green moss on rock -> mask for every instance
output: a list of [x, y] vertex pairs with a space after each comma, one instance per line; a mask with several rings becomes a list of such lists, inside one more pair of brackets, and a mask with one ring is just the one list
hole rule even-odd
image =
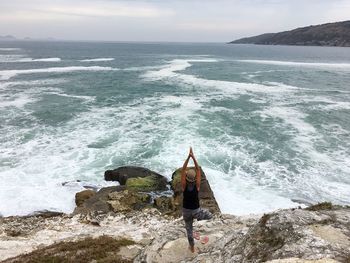
[[77, 206], [81, 206], [85, 201], [96, 194], [96, 192], [92, 190], [88, 189], [89, 190], [86, 190], [79, 192], [75, 194], [75, 202]]
[[265, 214], [260, 218], [259, 223], [261, 227], [267, 226], [266, 225], [266, 224], [268, 221], [272, 216], [272, 214]]
[[166, 213], [170, 214], [175, 211], [174, 199], [173, 197], [161, 196], [162, 197], [155, 198], [154, 201], [154, 207], [155, 207], [161, 211]]
[[154, 191], [158, 190], [159, 183], [158, 182], [158, 177], [153, 175], [151, 176], [143, 177], [129, 178], [126, 182], [126, 188], [131, 190], [138, 191]]
[[306, 210], [311, 211], [329, 210], [331, 210], [333, 209], [333, 206], [331, 202], [321, 202], [323, 203], [318, 203], [318, 204], [307, 207]]
[[22, 255], [12, 259], [11, 262], [32, 263], [54, 263], [73, 262], [77, 263], [94, 262], [100, 262], [109, 263], [113, 262], [117, 263], [124, 262], [132, 262], [132, 261], [123, 259], [119, 257], [118, 252], [121, 247], [135, 244], [134, 241], [126, 239], [117, 239], [107, 236], [102, 236], [95, 239], [90, 237], [82, 240], [71, 242], [60, 242], [34, 251], [28, 254]]
[[152, 205], [150, 204], [151, 198], [150, 194], [144, 193], [143, 193], [131, 190], [124, 190], [126, 191], [118, 192], [114, 192], [109, 194], [108, 196], [109, 200], [107, 202], [110, 206], [113, 212], [120, 212], [136, 210], [141, 210], [146, 207]]
[[173, 176], [173, 178], [171, 182], [172, 189], [176, 189], [177, 187], [181, 185], [181, 169], [177, 169], [179, 170], [176, 170]]

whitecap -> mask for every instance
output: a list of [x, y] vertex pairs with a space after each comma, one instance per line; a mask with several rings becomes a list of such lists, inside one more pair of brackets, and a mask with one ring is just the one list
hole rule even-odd
[[304, 119], [308, 116], [295, 108], [283, 106], [271, 106], [273, 107], [268, 107], [264, 110], [260, 111], [261, 117], [267, 118], [265, 117], [269, 116], [275, 118], [279, 118], [281, 119], [286, 123], [290, 125], [297, 130], [298, 133], [303, 135], [304, 136], [308, 134], [312, 134], [316, 133], [316, 129], [310, 124], [304, 121]]
[[115, 59], [113, 58], [93, 58], [89, 59], [85, 59], [81, 60], [78, 61], [85, 62], [101, 62], [108, 61], [112, 61]]
[[[30, 86], [28, 87], [34, 86], [41, 87], [49, 85], [56, 85], [61, 84], [67, 82], [67, 80], [62, 78], [59, 78], [55, 79], [42, 79], [38, 80], [22, 81], [8, 81], [0, 82], [0, 90], [4, 90], [10, 87], [22, 86]], [[56, 88], [50, 87], [46, 87], [47, 91], [49, 89], [54, 89]]]
[[25, 58], [13, 61], [11, 62], [60, 62], [61, 60], [61, 58], [56, 57], [52, 57], [50, 58], [39, 58], [35, 59], [31, 58]]
[[182, 71], [192, 66], [190, 62], [201, 63], [205, 62], [209, 63], [216, 62], [219, 60], [211, 59], [176, 59], [171, 61], [161, 69], [156, 71], [149, 71], [142, 75], [145, 80], [152, 81], [157, 81], [161, 80], [170, 81], [174, 83], [180, 83], [184, 85], [190, 86], [194, 86], [200, 88], [207, 88], [220, 90], [223, 92], [238, 94], [245, 94], [249, 92], [258, 93], [266, 93], [270, 94], [272, 93], [289, 92], [299, 90], [299, 88], [287, 85], [280, 83], [268, 83], [272, 85], [266, 85], [254, 83], [244, 83], [227, 81], [217, 80], [213, 80], [201, 78], [194, 75], [184, 74], [179, 73], [179, 71]]
[[18, 63], [37, 62], [60, 62], [61, 60], [61, 59], [56, 57], [48, 58], [38, 58], [36, 59], [24, 57], [21, 55], [14, 55], [6, 56], [2, 55], [4, 56], [0, 56], [0, 62], [3, 63]]
[[350, 110], [350, 102], [333, 101], [333, 102], [327, 105], [323, 106], [317, 106], [322, 110], [330, 111], [337, 110]]
[[79, 95], [67, 94], [59, 91], [58, 93], [55, 89], [51, 91], [49, 89], [49, 92], [47, 93], [57, 95], [62, 97], [66, 97], [79, 99], [89, 101], [93, 101], [95, 100], [95, 96], [87, 96]]
[[321, 96], [315, 96], [309, 97], [311, 96], [308, 96], [304, 97], [298, 97], [297, 99], [298, 101], [302, 101], [308, 103], [312, 103], [314, 104], [310, 107], [319, 110], [327, 111], [340, 110], [350, 110], [350, 102], [346, 101], [340, 101], [332, 99], [327, 97]]
[[0, 48], [0, 51], [16, 51], [21, 50], [21, 48]]
[[15, 95], [17, 96], [10, 98], [12, 99], [5, 98], [2, 96], [0, 96], [1, 100], [0, 101], [0, 108], [13, 107], [19, 108], [23, 108], [26, 104], [35, 102], [36, 100], [32, 98], [26, 94], [21, 94], [23, 95]]
[[263, 60], [236, 60], [237, 62], [252, 63], [259, 64], [274, 65], [285, 66], [304, 67], [321, 68], [342, 69], [350, 69], [350, 63], [329, 63], [309, 62], [304, 62], [284, 61]]
[[[335, 150], [329, 153], [321, 152], [315, 148], [315, 143], [324, 141], [322, 134], [312, 125], [304, 120], [309, 116], [302, 112], [295, 107], [289, 107], [281, 105], [277, 106], [266, 107], [266, 109], [262, 111], [258, 111], [263, 118], [269, 117], [282, 119], [283, 123], [278, 125], [279, 122], [275, 122], [276, 128], [284, 131], [288, 134], [293, 136], [291, 141], [295, 143], [290, 144], [290, 147], [295, 150], [300, 154], [300, 158], [304, 158], [301, 156], [305, 156], [311, 160], [310, 166], [319, 168], [312, 168], [308, 167], [307, 169], [316, 169], [318, 174], [327, 173], [327, 171], [334, 174], [333, 167], [341, 171], [340, 174], [348, 174], [350, 167], [350, 162], [348, 165], [346, 160], [350, 156], [343, 156], [339, 159], [339, 155], [343, 155], [343, 151], [338, 152]], [[302, 166], [298, 168], [301, 175], [311, 172], [304, 169], [306, 168]], [[317, 160], [317, 163], [312, 164], [313, 160]], [[319, 180], [324, 180], [330, 175], [326, 175], [325, 178]], [[303, 164], [305, 161], [300, 159]]]
[[[30, 213], [36, 210], [49, 209], [70, 212], [74, 209], [74, 193], [82, 189], [78, 184], [63, 189], [61, 185], [63, 181], [82, 179], [95, 183], [103, 182], [103, 171], [124, 164], [144, 166], [170, 177], [175, 168], [183, 166], [182, 156], [186, 156], [188, 147], [192, 146], [207, 176], [222, 211], [226, 213], [240, 214], [269, 212], [278, 208], [286, 208], [298, 205], [287, 198], [294, 189], [301, 188], [300, 195], [310, 193], [305, 200], [313, 201], [320, 198], [316, 191], [323, 191], [330, 200], [337, 200], [338, 194], [332, 194], [322, 176], [314, 175], [321, 171], [317, 166], [304, 168], [298, 167], [300, 174], [297, 185], [290, 184], [281, 174], [293, 179], [294, 173], [284, 174], [284, 167], [274, 162], [264, 162], [258, 163], [252, 154], [243, 150], [249, 145], [257, 149], [265, 145], [253, 145], [257, 142], [231, 135], [225, 127], [208, 127], [220, 131], [214, 136], [208, 137], [200, 133], [206, 121], [198, 112], [204, 112], [227, 110], [233, 115], [235, 111], [221, 107], [207, 107], [211, 99], [218, 99], [221, 93], [228, 94], [230, 98], [234, 99], [247, 92], [256, 93], [250, 101], [256, 103], [271, 99], [275, 108], [254, 112], [265, 118], [279, 118], [277, 125], [281, 124], [284, 131], [292, 131], [296, 143], [300, 138], [303, 145], [298, 149], [309, 154], [314, 153], [313, 140], [319, 139], [316, 128], [306, 122], [308, 115], [298, 109], [280, 103], [283, 98], [289, 101], [291, 93], [300, 89], [279, 83], [256, 84], [204, 79], [197, 76], [181, 74], [194, 63], [200, 63], [204, 60], [177, 60], [151, 70], [144, 75], [145, 80], [159, 80], [179, 84], [183, 87], [209, 91], [186, 95], [157, 95], [107, 107], [91, 107], [88, 112], [80, 113], [67, 123], [57, 127], [37, 127], [38, 131], [35, 139], [23, 144], [8, 139], [1, 152], [11, 157], [15, 164], [7, 171], [0, 171], [0, 181], [6, 182], [6, 187], [0, 190], [0, 200], [5, 200], [0, 206], [0, 212], [5, 215]], [[315, 156], [316, 160], [332, 167], [338, 164], [332, 156]], [[238, 166], [234, 161], [247, 167], [256, 166], [260, 176], [249, 174]], [[335, 189], [349, 199], [345, 192], [347, 184], [331, 184]], [[47, 91], [62, 96], [72, 96], [59, 90], [52, 89]], [[14, 189], [19, 185], [24, 186], [19, 189], [22, 195], [14, 195]], [[23, 131], [19, 132], [15, 130], [11, 131], [19, 138], [23, 137]], [[322, 188], [316, 189], [312, 183], [320, 181]], [[229, 164], [229, 169], [222, 169], [222, 163]], [[88, 100], [90, 96], [76, 96]]]
[[148, 70], [161, 69], [165, 67], [162, 65], [158, 65], [160, 66], [146, 66], [132, 67], [124, 68], [120, 70], [127, 71], [143, 71]]
[[18, 61], [24, 57], [25, 56], [21, 55], [15, 54], [17, 55], [12, 54], [8, 55], [10, 54], [3, 55], [5, 54], [0, 54], [0, 63], [9, 63]]
[[44, 68], [32, 69], [12, 70], [4, 70], [0, 71], [0, 80], [7, 80], [17, 75], [26, 74], [47, 73], [63, 73], [79, 71], [113, 71], [118, 70], [120, 69], [110, 67], [92, 66], [88, 67], [78, 66], [72, 66], [70, 67], [60, 67]]
[[222, 213], [234, 214], [235, 215], [260, 214], [274, 211], [278, 209], [298, 207], [300, 204], [294, 202], [287, 198], [282, 196], [277, 193], [267, 189], [264, 189], [253, 181], [249, 179], [250, 175], [243, 175], [244, 171], [238, 168], [231, 174], [224, 173], [219, 171], [204, 167], [208, 179]]

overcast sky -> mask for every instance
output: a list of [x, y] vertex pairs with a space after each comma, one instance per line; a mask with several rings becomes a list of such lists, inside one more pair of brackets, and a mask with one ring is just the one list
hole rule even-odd
[[58, 39], [73, 40], [140, 41], [220, 42], [226, 42], [242, 37], [269, 32], [278, 32], [312, 24], [350, 20], [350, 0], [147, 0], [0, 0], [0, 35], [10, 34], [20, 38], [24, 37], [41, 38], [53, 37]]

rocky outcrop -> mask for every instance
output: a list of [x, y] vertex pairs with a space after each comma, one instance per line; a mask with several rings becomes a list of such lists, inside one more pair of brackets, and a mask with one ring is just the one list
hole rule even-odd
[[252, 37], [244, 38], [240, 39], [230, 42], [232, 44], [251, 44], [274, 45], [292, 45], [315, 46], [335, 46], [350, 47], [350, 21], [346, 21], [342, 22], [330, 23], [325, 24], [294, 29], [295, 30], [281, 32], [277, 33], [268, 33]]
[[165, 196], [161, 196], [154, 199], [154, 207], [156, 208], [164, 214], [169, 214], [176, 215], [180, 214], [177, 211], [178, 208], [175, 205], [174, 198], [172, 195], [171, 197]]
[[[182, 215], [182, 191], [180, 183], [180, 176], [181, 168], [177, 169], [172, 176], [172, 180], [169, 185], [165, 177], [155, 172], [145, 168], [130, 166], [126, 166], [111, 170], [105, 171], [105, 180], [117, 181], [122, 185], [118, 186], [103, 188], [95, 194], [92, 190], [85, 190], [76, 194], [76, 201], [77, 207], [73, 214], [82, 214], [89, 215], [91, 221], [91, 216], [96, 218], [109, 213], [125, 213], [135, 211], [139, 211], [146, 208], [153, 207], [157, 208], [163, 214], [179, 217]], [[213, 213], [221, 213], [213, 193], [202, 169], [201, 170], [201, 189], [199, 195], [201, 207], [206, 208]], [[168, 192], [171, 185], [172, 192]]]
[[258, 223], [251, 227], [247, 233], [227, 255], [235, 257], [239, 262], [256, 262], [297, 256], [301, 258], [308, 259], [333, 258], [341, 262], [347, 262], [350, 258], [350, 227], [349, 223], [350, 215], [350, 208], [345, 208], [335, 207], [329, 210], [322, 210], [312, 211], [305, 209], [284, 210], [279, 212], [265, 215], [260, 219]]
[[[77, 254], [86, 255], [86, 260], [117, 260], [135, 262], [211, 262], [253, 263], [258, 262], [285, 263], [297, 262], [304, 263], [319, 263], [350, 262], [350, 207], [335, 206], [330, 203], [324, 203], [305, 208], [282, 210], [263, 215], [253, 215], [242, 217], [221, 214], [205, 175], [202, 169], [201, 193], [201, 205], [214, 213], [213, 220], [194, 222], [194, 231], [199, 233], [201, 239], [197, 241], [195, 254], [189, 251], [183, 219], [173, 216], [179, 214], [181, 210], [180, 168], [173, 173], [171, 184], [174, 194], [170, 196], [165, 194], [153, 195], [155, 191], [142, 191], [138, 188], [128, 188], [128, 180], [153, 176], [148, 174], [142, 177], [127, 177], [124, 185], [102, 188], [98, 192], [84, 191], [77, 195], [77, 207], [73, 215], [67, 215], [47, 211], [40, 214], [23, 217], [12, 217], [0, 218], [0, 258], [1, 262], [40, 262], [44, 254], [48, 262], [52, 262], [52, 257], [58, 258], [65, 257], [66, 261], [77, 259]], [[120, 244], [106, 254], [102, 253], [106, 245], [103, 240], [107, 240], [111, 244]], [[104, 245], [92, 253], [88, 244], [101, 241]], [[203, 237], [209, 237], [209, 243], [202, 244]], [[68, 253], [60, 253], [62, 247], [69, 248]], [[119, 240], [128, 240], [128, 244]]]
[[[220, 213], [220, 210], [210, 186], [210, 185], [202, 168], [200, 168], [201, 172], [201, 180], [199, 196], [200, 200], [200, 206], [209, 210], [210, 212], [215, 213]], [[172, 175], [172, 178], [171, 185], [174, 192], [174, 205], [177, 212], [181, 214], [182, 199], [183, 197], [182, 193], [181, 180], [181, 172], [182, 168], [178, 168]], [[195, 167], [189, 167], [186, 169], [192, 169]]]
[[78, 207], [82, 205], [85, 201], [96, 194], [96, 192], [92, 190], [86, 190], [76, 193], [75, 198], [75, 202]]
[[[109, 194], [115, 192], [119, 192], [125, 190], [125, 186], [113, 186], [111, 187], [106, 187], [101, 189], [95, 194], [84, 200], [85, 201], [81, 203], [79, 202], [81, 201], [76, 199], [76, 203], [80, 203], [80, 205], [76, 207], [73, 213], [74, 214], [94, 215], [95, 216], [100, 215], [104, 215], [110, 212], [111, 212], [111, 208], [109, 204], [108, 205], [109, 198]], [[80, 196], [81, 192], [76, 194], [76, 196]]]
[[107, 202], [112, 210], [112, 211], [116, 213], [121, 212], [130, 212], [136, 210], [142, 210], [143, 208], [151, 206], [151, 197], [149, 194], [145, 193], [126, 190], [125, 191], [117, 192], [113, 192], [108, 195], [109, 199]]
[[[147, 188], [148, 191], [160, 190], [166, 190], [168, 183], [166, 177], [159, 174], [146, 168], [133, 166], [125, 166], [112, 170], [107, 170], [104, 175], [105, 181], [118, 181], [120, 185], [124, 185], [129, 181], [129, 187], [134, 187], [142, 190], [142, 187]], [[132, 178], [134, 180], [128, 180]], [[141, 180], [142, 178], [147, 180]]]
[[[188, 244], [182, 218], [176, 219], [162, 215], [159, 211], [153, 208], [149, 208], [126, 215], [121, 213], [117, 215], [105, 217], [98, 226], [87, 224], [79, 214], [73, 217], [68, 216], [42, 217], [16, 217], [0, 219], [0, 258], [9, 260], [3, 262], [25, 262], [25, 256], [20, 254], [27, 253], [50, 246], [56, 241], [75, 242], [90, 237], [109, 236], [117, 240], [124, 238], [131, 240], [134, 244], [126, 247], [116, 255], [135, 262], [224, 262], [251, 263], [260, 262], [283, 263], [327, 263], [341, 262], [348, 263], [350, 258], [350, 207], [335, 207], [325, 208], [321, 206], [315, 209], [294, 209], [282, 210], [261, 216], [254, 215], [242, 217], [218, 214], [212, 220], [195, 222], [194, 229], [201, 237], [208, 236], [210, 241], [205, 245], [195, 240], [196, 252], [192, 254], [188, 249]], [[13, 237], [8, 230], [16, 227], [23, 229], [22, 234]], [[7, 259], [18, 256], [22, 260]], [[84, 251], [84, 247], [78, 248]]]
[[76, 194], [76, 202], [77, 206], [73, 214], [82, 214], [88, 216], [88, 220], [96, 224], [105, 216], [109, 214], [121, 213], [126, 213], [136, 211], [140, 211], [147, 207], [152, 207], [154, 203], [154, 197], [169, 189], [167, 178], [146, 168], [130, 166], [126, 166], [124, 167], [120, 167], [114, 170], [109, 170], [105, 172], [105, 179], [111, 181], [115, 181], [119, 182], [119, 186], [106, 187], [101, 189], [96, 193], [92, 190], [85, 190]]
[[310, 211], [305, 209], [297, 209], [283, 210], [264, 215], [259, 218], [250, 217], [246, 218], [223, 215], [217, 216], [213, 221], [199, 222], [195, 223], [195, 230], [201, 234], [209, 237], [209, 242], [204, 245], [199, 242], [196, 243], [197, 251], [194, 255], [187, 250], [188, 243], [183, 230], [175, 226], [173, 228], [157, 232], [152, 243], [144, 249], [136, 259], [137, 262], [237, 262], [241, 263], [248, 262], [334, 262], [349, 262], [350, 256], [350, 208], [334, 207], [329, 210]]
[[50, 220], [58, 218], [63, 218], [68, 215], [62, 213], [54, 212], [44, 212], [33, 215], [27, 216], [18, 217], [20, 216], [13, 216], [0, 218], [0, 236], [6, 236], [10, 238], [19, 237], [24, 237], [31, 236], [31, 234], [36, 232], [45, 227], [46, 220]]

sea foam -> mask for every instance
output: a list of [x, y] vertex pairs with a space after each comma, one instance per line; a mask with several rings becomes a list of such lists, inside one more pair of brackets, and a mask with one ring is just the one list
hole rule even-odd
[[309, 62], [304, 62], [284, 61], [264, 60], [235, 60], [239, 62], [250, 63], [262, 64], [273, 65], [285, 66], [304, 67], [320, 68], [339, 69], [344, 69], [349, 70], [350, 68], [350, 63], [329, 63]]
[[73, 66], [71, 67], [61, 67], [43, 68], [33, 69], [13, 70], [4, 70], [0, 71], [0, 80], [7, 80], [18, 75], [26, 74], [47, 73], [63, 73], [79, 71], [111, 71], [120, 70], [117, 68], [108, 67], [94, 66], [87, 67], [81, 66]]
[[61, 58], [53, 57], [51, 58], [36, 58], [38, 59], [30, 58], [24, 58], [17, 61], [18, 62], [60, 62], [61, 60]]
[[0, 48], [0, 51], [16, 51], [21, 50], [21, 48]]
[[2, 60], [0, 57], [0, 62], [5, 63], [19, 63], [36, 62], [59, 62], [62, 60], [59, 58], [54, 57], [50, 58], [38, 58], [36, 59], [32, 58], [28, 58], [24, 57], [21, 55], [10, 55], [12, 56], [7, 56], [5, 59], [3, 56]]
[[245, 94], [249, 92], [262, 93], [289, 92], [297, 90], [299, 88], [279, 83], [276, 85], [266, 85], [254, 83], [242, 83], [230, 81], [214, 80], [200, 78], [194, 75], [180, 73], [193, 65], [190, 63], [209, 63], [216, 62], [219, 60], [211, 59], [177, 59], [169, 62], [169, 64], [165, 66], [161, 69], [156, 71], [149, 71], [142, 75], [144, 78], [150, 81], [157, 81], [161, 80], [170, 81], [174, 83], [182, 83], [183, 85], [194, 86], [201, 88], [212, 88], [233, 94]]
[[80, 60], [78, 61], [85, 62], [99, 62], [112, 61], [115, 59], [113, 58], [92, 58], [90, 59], [86, 59]]
[[[348, 132], [341, 126], [325, 128], [335, 141], [345, 138], [341, 145], [326, 152], [321, 152], [325, 140], [318, 127], [308, 120], [310, 116], [308, 110], [317, 110], [338, 105], [337, 101], [322, 95], [317, 99], [313, 90], [285, 84], [282, 80], [244, 83], [233, 81], [205, 78], [185, 70], [192, 66], [206, 66], [202, 63], [219, 63], [217, 59], [180, 56], [159, 66], [136, 66], [123, 69], [136, 76], [140, 70], [140, 82], [145, 81], [145, 89], [150, 89], [151, 96], [146, 96], [142, 93], [135, 96], [133, 81], [127, 83], [128, 93], [109, 95], [108, 99], [113, 103], [99, 103], [94, 96], [85, 96], [91, 92], [76, 94], [71, 90], [47, 80], [47, 84], [34, 81], [1, 81], [1, 92], [15, 92], [6, 94], [6, 102], [14, 104], [5, 106], [6, 121], [13, 123], [22, 122], [26, 124], [23, 128], [12, 125], [3, 126], [0, 159], [3, 165], [0, 171], [0, 181], [5, 183], [0, 186], [0, 210], [3, 215], [25, 214], [44, 209], [71, 212], [74, 207], [74, 194], [83, 189], [83, 185], [74, 183], [62, 185], [66, 181], [73, 182], [78, 179], [99, 187], [108, 185], [103, 179], [103, 171], [123, 165], [135, 165], [147, 167], [170, 178], [173, 171], [182, 166], [190, 145], [194, 148], [195, 153], [209, 180], [222, 212], [236, 214], [258, 213], [269, 212], [276, 209], [296, 206], [294, 198], [311, 202], [327, 200], [345, 203], [350, 199], [348, 188], [349, 182], [345, 175], [350, 174], [349, 155], [346, 143]], [[77, 111], [69, 120], [58, 125], [44, 125], [33, 107], [25, 107], [32, 99], [39, 100], [49, 98], [63, 100], [67, 96], [88, 104], [83, 111]], [[4, 80], [20, 74], [93, 70], [119, 70], [111, 67], [79, 67], [0, 71], [0, 75]], [[273, 144], [278, 138], [261, 138], [260, 133], [264, 133], [266, 129], [277, 130], [279, 135], [284, 135], [280, 145]], [[157, 81], [157, 88], [161, 87], [161, 92], [151, 90], [150, 81]], [[338, 107], [347, 108], [346, 104], [339, 98]], [[99, 89], [96, 97], [105, 95]], [[70, 76], [64, 76], [67, 83]]]

